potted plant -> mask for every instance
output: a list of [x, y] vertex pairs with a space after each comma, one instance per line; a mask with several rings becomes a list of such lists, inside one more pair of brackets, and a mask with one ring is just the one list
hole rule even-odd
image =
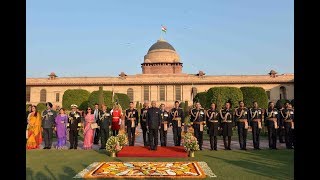
[[122, 146], [120, 146], [119, 139], [119, 138], [115, 136], [111, 136], [107, 141], [106, 145], [106, 149], [111, 155], [111, 157], [116, 157], [116, 153], [120, 151], [122, 148]]
[[197, 140], [197, 139], [191, 132], [187, 132], [183, 137], [182, 142], [186, 151], [188, 152], [189, 156], [190, 157], [194, 157], [194, 152], [199, 150], [199, 146]]

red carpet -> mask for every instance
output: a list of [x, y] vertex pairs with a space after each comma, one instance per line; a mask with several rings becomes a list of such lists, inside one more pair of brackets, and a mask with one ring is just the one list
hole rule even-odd
[[149, 147], [135, 146], [125, 146], [118, 154], [117, 152], [117, 157], [180, 157], [188, 157], [188, 155], [183, 146], [176, 146], [164, 147], [158, 146], [157, 151], [151, 151], [150, 152]]

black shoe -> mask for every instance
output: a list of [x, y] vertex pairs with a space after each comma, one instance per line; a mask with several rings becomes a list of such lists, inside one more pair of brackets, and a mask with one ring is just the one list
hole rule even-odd
[[47, 147], [47, 149], [51, 149], [51, 147]]
[[202, 147], [198, 148], [202, 151]]
[[228, 148], [224, 148], [224, 150], [228, 150]]
[[228, 150], [231, 150], [231, 148], [228, 148]]
[[101, 148], [103, 147], [99, 148], [99, 150], [102, 150], [107, 148]]
[[262, 150], [259, 148], [257, 148], [257, 150]]
[[73, 149], [73, 147], [68, 148], [71, 149]]
[[244, 148], [242, 149], [246, 151], [248, 149]]
[[47, 147], [42, 148], [45, 149], [47, 149]]
[[74, 149], [77, 149], [77, 147], [74, 147]]
[[217, 151], [217, 148], [214, 148], [215, 151]]

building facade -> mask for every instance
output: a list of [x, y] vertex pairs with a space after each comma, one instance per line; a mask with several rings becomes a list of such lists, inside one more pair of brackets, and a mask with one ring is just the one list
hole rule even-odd
[[224, 86], [237, 87], [250, 86], [261, 87], [266, 90], [269, 100], [275, 102], [279, 99], [286, 99], [290, 100], [294, 99], [294, 74], [279, 74], [272, 70], [264, 75], [226, 75], [222, 76], [212, 75], [207, 75], [201, 71], [196, 74], [187, 74], [182, 71], [183, 65], [177, 52], [169, 43], [164, 40], [159, 40], [151, 46], [144, 57], [144, 61], [141, 65], [142, 70], [142, 74], [131, 75], [127, 75], [122, 71], [118, 77], [58, 77], [53, 73], [49, 74], [49, 78], [26, 78], [26, 103], [36, 104], [49, 101], [56, 105], [62, 106], [62, 101], [63, 93], [69, 89], [84, 89], [90, 92], [98, 90], [100, 85], [105, 90], [113, 91], [116, 93], [123, 93], [128, 95], [133, 102], [142, 102], [146, 100], [155, 100], [159, 103], [163, 103], [169, 107], [173, 106], [175, 100], [192, 102], [193, 98], [197, 93], [206, 91], [212, 87], [219, 87]]

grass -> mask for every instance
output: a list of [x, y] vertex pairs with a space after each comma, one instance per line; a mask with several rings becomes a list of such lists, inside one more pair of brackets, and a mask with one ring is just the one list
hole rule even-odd
[[242, 151], [238, 150], [226, 151], [222, 150], [216, 151], [211, 151], [207, 150], [195, 152], [195, 158], [110, 158], [105, 151], [87, 150], [55, 150], [28, 150], [26, 154], [26, 167], [27, 179], [70, 179], [93, 162], [106, 161], [205, 161], [218, 177], [217, 179], [294, 179], [294, 150], [272, 150], [250, 151]]

